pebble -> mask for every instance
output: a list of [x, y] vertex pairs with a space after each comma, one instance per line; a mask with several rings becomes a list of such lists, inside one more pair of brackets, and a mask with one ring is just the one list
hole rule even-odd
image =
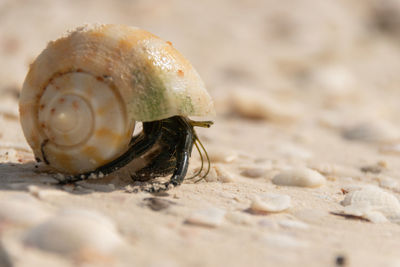
[[343, 212], [346, 215], [350, 215], [363, 218], [371, 221], [372, 222], [385, 222], [388, 220], [396, 223], [400, 223], [400, 203], [398, 199], [393, 195], [375, 186], [365, 186], [358, 189], [349, 192], [341, 203], [344, 207]]
[[154, 197], [150, 197], [148, 198], [144, 198], [143, 200], [145, 205], [154, 211], [159, 211], [164, 210], [168, 208], [172, 205], [175, 205], [176, 203], [172, 201], [166, 199]]
[[313, 82], [318, 90], [324, 90], [328, 97], [327, 98], [328, 101], [336, 102], [340, 99], [348, 97], [354, 92], [355, 79], [351, 72], [344, 66], [338, 65], [329, 65], [318, 68], [312, 73], [311, 77]]
[[223, 222], [226, 211], [216, 208], [211, 207], [213, 208], [202, 209], [204, 210], [198, 210], [194, 212], [186, 219], [186, 223], [202, 226], [211, 227], [216, 227], [220, 226]]
[[262, 168], [254, 167], [248, 167], [241, 171], [240, 175], [250, 178], [258, 178], [263, 177], [266, 173], [266, 169]]
[[8, 223], [15, 225], [26, 227], [30, 226], [35, 225], [44, 221], [51, 216], [51, 212], [46, 209], [40, 202], [30, 196], [26, 195], [28, 196], [12, 197], [8, 199], [4, 199], [0, 200], [0, 221]]
[[26, 235], [24, 241], [26, 245], [38, 248], [47, 251], [63, 254], [78, 254], [84, 250], [88, 249], [102, 253], [109, 253], [113, 251], [122, 244], [122, 240], [118, 233], [114, 224], [106, 217], [93, 211], [69, 209], [71, 210], [66, 210], [31, 229]]
[[235, 178], [233, 174], [225, 169], [224, 167], [218, 164], [213, 164], [215, 165], [212, 165], [209, 173], [205, 178], [207, 182], [217, 182], [227, 183], [234, 182], [235, 180]]
[[274, 194], [265, 194], [261, 195], [258, 195], [254, 196], [251, 203], [250, 208], [251, 211], [257, 213], [270, 213], [281, 212], [286, 210], [290, 208], [291, 203], [291, 199], [290, 196], [286, 195]]
[[378, 174], [382, 172], [384, 168], [382, 166], [378, 165], [365, 165], [367, 166], [362, 166], [360, 169], [361, 171], [365, 173], [369, 173]]
[[375, 122], [362, 123], [358, 124], [348, 127], [344, 127], [342, 130], [342, 137], [348, 140], [356, 141], [373, 142], [385, 142], [398, 139], [400, 137], [400, 133], [398, 129], [392, 125], [386, 122], [382, 121], [373, 121]]
[[292, 169], [283, 171], [279, 173], [273, 177], [272, 182], [277, 185], [291, 186], [306, 187], [317, 187], [321, 186], [326, 183], [326, 178], [316, 171], [312, 170], [308, 168], [301, 167], [297, 167]]
[[207, 151], [210, 158], [211, 162], [224, 163], [229, 163], [235, 161], [238, 157], [238, 153], [222, 147], [214, 146], [216, 147], [211, 147], [207, 148]]
[[295, 109], [293, 105], [289, 105], [289, 103], [283, 104], [279, 101], [272, 99], [272, 96], [259, 92], [255, 91], [243, 90], [237, 90], [233, 92], [231, 98], [231, 104], [234, 111], [240, 115], [247, 118], [256, 119], [261, 119], [270, 120], [276, 122], [289, 122], [295, 120], [299, 117], [299, 111]]

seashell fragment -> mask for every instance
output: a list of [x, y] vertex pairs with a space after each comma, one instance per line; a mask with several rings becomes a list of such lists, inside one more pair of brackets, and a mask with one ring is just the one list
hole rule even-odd
[[343, 212], [345, 214], [359, 217], [364, 218], [373, 222], [384, 222], [388, 220], [396, 223], [400, 223], [400, 203], [398, 199], [390, 193], [386, 192], [379, 188], [374, 186], [366, 186], [353, 191], [349, 192], [341, 203], [344, 207]]
[[189, 216], [186, 220], [186, 223], [203, 226], [210, 227], [215, 227], [219, 226], [223, 223], [225, 214], [226, 214], [226, 211], [216, 208], [209, 208], [205, 209], [196, 211]]
[[214, 162], [229, 163], [234, 161], [238, 158], [238, 154], [236, 152], [225, 149], [227, 148], [217, 147], [210, 147], [208, 150], [208, 152], [211, 162]]
[[271, 100], [271, 96], [262, 94], [255, 91], [251, 92], [248, 90], [237, 90], [232, 93], [232, 97], [231, 101], [234, 112], [235, 111], [242, 116], [253, 119], [261, 119], [270, 120], [276, 122], [290, 122], [297, 119], [298, 117], [299, 110], [295, 109], [295, 108], [288, 105], [284, 105], [278, 104], [278, 101]]
[[354, 141], [375, 142], [386, 142], [398, 139], [400, 137], [400, 133], [398, 129], [393, 125], [383, 121], [373, 121], [375, 122], [362, 123], [358, 124], [348, 127], [344, 127], [342, 130], [342, 137], [345, 139]]
[[225, 169], [224, 167], [218, 164], [214, 164], [211, 168], [209, 175], [206, 177], [206, 181], [210, 182], [214, 182], [218, 181], [223, 183], [227, 183], [234, 182], [235, 180], [235, 178], [233, 174]]
[[286, 195], [272, 194], [265, 194], [263, 195], [258, 195], [254, 196], [252, 201], [251, 203], [250, 210], [256, 213], [262, 212], [266, 213], [281, 212], [286, 210], [289, 208], [291, 204], [291, 200], [290, 196]]
[[301, 167], [297, 167], [299, 168], [294, 168], [289, 170], [283, 171], [273, 177], [272, 182], [277, 185], [293, 186], [304, 187], [318, 187], [326, 183], [326, 178], [316, 171], [307, 168]]
[[63, 254], [76, 254], [87, 249], [104, 253], [109, 253], [115, 250], [118, 246], [122, 244], [122, 240], [112, 222], [102, 215], [91, 211], [76, 210], [68, 210], [40, 224], [29, 231], [26, 235], [24, 240], [24, 244], [48, 251]]
[[240, 174], [243, 176], [250, 178], [259, 178], [265, 175], [266, 174], [266, 170], [265, 168], [253, 167], [248, 167], [244, 169], [243, 169]]

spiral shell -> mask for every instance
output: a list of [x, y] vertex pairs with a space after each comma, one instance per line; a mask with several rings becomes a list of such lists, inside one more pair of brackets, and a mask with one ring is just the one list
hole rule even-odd
[[177, 115], [182, 116], [208, 116], [214, 114], [213, 103], [199, 75], [185, 58], [167, 42], [141, 29], [120, 25], [92, 25], [78, 28], [64, 37], [50, 43], [31, 65], [23, 86], [20, 99], [20, 119], [25, 136], [36, 157], [61, 172], [75, 174], [93, 170], [116, 158], [125, 152], [129, 144], [136, 121], [154, 121]]

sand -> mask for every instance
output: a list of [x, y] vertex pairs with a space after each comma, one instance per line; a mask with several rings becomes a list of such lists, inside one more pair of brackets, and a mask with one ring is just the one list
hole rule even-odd
[[[400, 198], [400, 48], [400, 5], [397, 0], [339, 1], [227, 1], [121, 1], [12, 1], [2, 0], [0, 7], [0, 266], [111, 266], [400, 266], [400, 228], [396, 205], [380, 200], [363, 200], [362, 207], [370, 212], [386, 211], [375, 217], [347, 214], [342, 202], [349, 193], [366, 188], [379, 189], [390, 195], [391, 203]], [[18, 96], [29, 65], [50, 40], [56, 39], [67, 30], [89, 22], [119, 23], [141, 27], [169, 41], [189, 59], [199, 72], [214, 100], [217, 114], [211, 129], [198, 129], [199, 135], [211, 157], [212, 169], [206, 180], [196, 183], [190, 180], [160, 196], [134, 190], [138, 184], [130, 181], [129, 168], [105, 178], [61, 187], [43, 165], [36, 165], [19, 125]], [[276, 184], [276, 177], [283, 173], [298, 177], [293, 185]], [[189, 173], [194, 173], [201, 163], [194, 150]]]

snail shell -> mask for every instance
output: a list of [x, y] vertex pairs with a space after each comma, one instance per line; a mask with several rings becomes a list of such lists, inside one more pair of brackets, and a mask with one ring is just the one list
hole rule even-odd
[[20, 99], [20, 119], [25, 136], [36, 157], [57, 170], [65, 173], [76, 174], [93, 170], [120, 156], [127, 150], [135, 125], [135, 121], [155, 121], [177, 115], [182, 116], [206, 116], [214, 114], [213, 103], [201, 79], [190, 63], [168, 42], [164, 41], [152, 34], [137, 28], [120, 25], [92, 25], [78, 28], [64, 37], [50, 43], [31, 65], [23, 86]]

